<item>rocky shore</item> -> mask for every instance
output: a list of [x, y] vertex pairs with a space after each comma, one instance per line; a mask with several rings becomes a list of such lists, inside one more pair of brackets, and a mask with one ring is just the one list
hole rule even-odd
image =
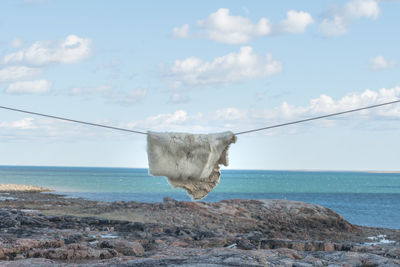
[[227, 200], [216, 203], [196, 202], [179, 202], [172, 199], [166, 199], [161, 203], [117, 202], [110, 203], [66, 198], [56, 194], [33, 191], [1, 191], [0, 196], [0, 266], [212, 266], [400, 266], [400, 230], [364, 227], [353, 225], [331, 210], [317, 205], [281, 200]]

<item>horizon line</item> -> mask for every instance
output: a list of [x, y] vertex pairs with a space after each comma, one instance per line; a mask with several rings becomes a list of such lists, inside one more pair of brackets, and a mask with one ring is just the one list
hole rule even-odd
[[[227, 171], [225, 170], [232, 171], [277, 171], [300, 172], [352, 172], [373, 173], [400, 173], [400, 170], [345, 170], [337, 169], [339, 170], [325, 169], [261, 169], [257, 168], [253, 169], [239, 168], [225, 168], [220, 171]], [[13, 165], [15, 164], [9, 165], [4, 165], [0, 164], [0, 167], [42, 167], [65, 168], [93, 168], [126, 169], [148, 169], [148, 167], [135, 167], [113, 166], [81, 166], [77, 165], [73, 166], [53, 165]]]

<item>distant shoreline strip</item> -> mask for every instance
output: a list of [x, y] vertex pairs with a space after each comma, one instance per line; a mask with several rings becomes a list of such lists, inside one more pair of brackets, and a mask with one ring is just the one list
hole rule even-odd
[[28, 185], [10, 184], [0, 184], [0, 192], [8, 192], [13, 191], [13, 192], [17, 191], [24, 192], [49, 192], [53, 190], [49, 190], [51, 189], [36, 186]]

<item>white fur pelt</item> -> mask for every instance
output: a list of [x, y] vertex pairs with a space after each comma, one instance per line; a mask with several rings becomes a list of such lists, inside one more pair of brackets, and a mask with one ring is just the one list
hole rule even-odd
[[183, 188], [195, 199], [200, 199], [204, 197], [218, 184], [220, 176], [219, 165], [222, 164], [228, 167], [228, 159], [227, 154], [230, 144], [236, 142], [236, 136], [231, 132], [227, 132], [211, 134], [170, 133], [148, 132], [147, 140], [147, 144], [149, 167], [149, 173], [154, 176], [166, 176], [170, 184], [175, 187]]

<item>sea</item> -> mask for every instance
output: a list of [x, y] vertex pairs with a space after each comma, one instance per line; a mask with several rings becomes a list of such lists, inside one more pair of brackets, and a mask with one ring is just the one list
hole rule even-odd
[[[200, 201], [215, 202], [228, 199], [280, 199], [300, 201], [317, 204], [330, 208], [338, 213], [351, 223], [366, 226], [400, 229], [400, 173], [388, 173], [321, 171], [286, 171], [264, 170], [222, 170], [220, 183], [212, 192]], [[90, 200], [115, 201], [161, 202], [166, 197], [188, 201], [192, 201], [183, 189], [173, 189], [164, 177], [149, 177], [147, 169], [123, 168], [67, 167], [0, 166], [0, 167], [0, 183], [34, 185], [52, 189], [55, 193], [62, 194], [66, 197], [77, 197]]]

